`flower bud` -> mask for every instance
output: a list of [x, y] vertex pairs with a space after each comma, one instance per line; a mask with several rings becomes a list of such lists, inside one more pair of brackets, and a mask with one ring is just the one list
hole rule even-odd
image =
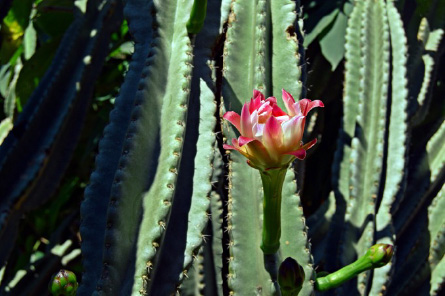
[[376, 244], [369, 249], [365, 256], [367, 256], [371, 261], [374, 268], [377, 267], [381, 267], [387, 264], [391, 259], [393, 255], [394, 249], [395, 248], [391, 245], [387, 244]]
[[278, 275], [278, 281], [283, 296], [289, 295], [298, 295], [301, 289], [305, 279], [305, 274], [303, 268], [297, 262], [297, 261], [290, 257], [287, 257], [281, 264], [279, 268]]
[[76, 276], [73, 272], [61, 269], [55, 276], [54, 274], [52, 281], [50, 282], [49, 289], [52, 294], [56, 296], [62, 295], [65, 296], [72, 296], [76, 295], [77, 287], [78, 289], [78, 284]]

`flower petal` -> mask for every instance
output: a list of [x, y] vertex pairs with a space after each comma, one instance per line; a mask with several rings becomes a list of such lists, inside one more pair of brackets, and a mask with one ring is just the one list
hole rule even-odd
[[255, 89], [253, 92], [253, 97], [254, 99], [258, 98], [261, 100], [259, 101], [264, 101], [265, 99], [264, 95], [259, 91]]
[[240, 132], [242, 136], [253, 138], [252, 129], [251, 115], [249, 111], [249, 104], [247, 103], [243, 105], [243, 106], [241, 114], [241, 124], [240, 122], [241, 128]]
[[264, 102], [264, 95], [260, 92], [258, 90], [254, 90], [253, 93], [253, 97], [250, 102], [249, 108], [249, 112], [253, 114], [254, 110], [258, 110], [260, 107], [262, 103], [263, 100]]
[[238, 139], [239, 146], [242, 147], [244, 145], [256, 140], [257, 139], [242, 136], [241, 135]]
[[295, 102], [295, 101], [291, 94], [286, 91], [283, 88], [282, 90], [282, 98], [287, 110], [289, 115], [292, 116], [296, 115], [295, 111], [294, 110], [293, 105]]
[[237, 150], [239, 149], [235, 147], [227, 144], [223, 144], [223, 148], [227, 150]]
[[284, 146], [286, 147], [286, 150], [297, 149], [299, 146], [303, 136], [304, 131], [304, 127], [303, 122], [304, 116], [294, 116], [289, 120], [283, 123], [282, 125]]
[[257, 123], [255, 123], [252, 128], [252, 131], [255, 138], [261, 141], [264, 131], [265, 124]]
[[307, 150], [309, 149], [315, 145], [317, 141], [316, 137], [315, 139], [314, 139], [307, 143], [302, 146], [301, 149]]
[[280, 151], [283, 145], [283, 134], [281, 126], [279, 122], [274, 117], [270, 117], [266, 123], [263, 135], [263, 141], [264, 145], [269, 152], [270, 156], [277, 158], [279, 157]]
[[272, 108], [272, 115], [276, 117], [283, 116], [287, 116], [287, 113], [282, 110], [279, 106], [275, 104], [275, 105], [272, 106], [273, 110]]
[[302, 149], [300, 149], [298, 150], [286, 153], [284, 154], [287, 154], [292, 155], [301, 160], [303, 160], [306, 156], [306, 150]]
[[231, 111], [229, 111], [225, 113], [223, 117], [225, 119], [235, 126], [238, 130], [240, 132], [241, 132], [241, 128], [240, 123], [241, 118], [240, 115], [235, 112]]
[[324, 105], [322, 101], [318, 100], [312, 101], [308, 99], [303, 99], [298, 102], [299, 103], [302, 114], [302, 115], [306, 116], [310, 110], [316, 107], [324, 107]]

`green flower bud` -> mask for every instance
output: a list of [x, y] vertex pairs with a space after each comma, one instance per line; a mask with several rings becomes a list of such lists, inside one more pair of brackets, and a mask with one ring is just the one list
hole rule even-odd
[[76, 295], [77, 287], [78, 289], [78, 284], [76, 276], [73, 272], [61, 269], [58, 273], [54, 275], [52, 281], [50, 282], [49, 289], [51, 293], [55, 296], [72, 296]]
[[381, 267], [387, 264], [391, 259], [393, 255], [394, 249], [392, 245], [386, 244], [377, 244], [373, 246], [367, 251], [366, 256], [371, 260], [373, 267]]
[[278, 281], [283, 296], [293, 296], [298, 294], [302, 288], [305, 278], [305, 274], [303, 268], [297, 262], [297, 261], [290, 257], [287, 257], [281, 264], [279, 268], [278, 275]]

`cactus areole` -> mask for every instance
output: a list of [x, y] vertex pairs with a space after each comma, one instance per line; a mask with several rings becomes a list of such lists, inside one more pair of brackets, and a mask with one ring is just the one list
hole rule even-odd
[[248, 159], [247, 163], [252, 167], [260, 171], [264, 190], [263, 213], [263, 231], [261, 248], [265, 254], [273, 254], [278, 251], [281, 232], [281, 223], [280, 219], [281, 207], [281, 193], [286, 171], [290, 163], [296, 159], [305, 159], [306, 151], [316, 143], [316, 138], [304, 145], [302, 141], [306, 116], [310, 110], [316, 107], [324, 107], [323, 103], [318, 100], [313, 101], [306, 99], [296, 102], [290, 93], [282, 89], [282, 98], [287, 109], [287, 113], [280, 108], [275, 97], [270, 97], [266, 99], [260, 91], [254, 90], [252, 99], [244, 104], [240, 115], [232, 111], [226, 112], [223, 117], [235, 126], [240, 133], [240, 137], [232, 139], [232, 145], [224, 145], [225, 149], [236, 150]]

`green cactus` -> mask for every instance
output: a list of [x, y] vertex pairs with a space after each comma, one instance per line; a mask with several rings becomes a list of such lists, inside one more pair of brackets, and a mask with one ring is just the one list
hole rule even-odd
[[[135, 50], [99, 145], [95, 164], [80, 207], [80, 230], [83, 274], [79, 273], [77, 295], [315, 295], [408, 295], [440, 295], [445, 277], [445, 238], [443, 227], [445, 136], [443, 104], [443, 40], [444, 23], [439, 13], [445, 8], [445, 1], [425, 1], [414, 9], [425, 17], [401, 18], [400, 11], [412, 4], [385, 0], [347, 1], [340, 6], [317, 1], [267, 0], [225, 0], [209, 1], [149, 0], [87, 0], [84, 12], [75, 7], [74, 21], [65, 34], [52, 63], [20, 113], [17, 97], [23, 96], [21, 67], [3, 66], [0, 70], [0, 93], [5, 99], [0, 127], [0, 195], [0, 239], [7, 242], [0, 246], [0, 294], [38, 294], [40, 278], [30, 285], [30, 278], [49, 273], [67, 257], [80, 254], [71, 243], [61, 255], [51, 255], [51, 245], [36, 262], [20, 263], [16, 251], [23, 225], [21, 218], [48, 201], [60, 185], [82, 130], [94, 85], [107, 54], [110, 36], [125, 17]], [[326, 109], [307, 117], [307, 137], [320, 140], [305, 159], [281, 171], [277, 179], [284, 179], [282, 188], [276, 184], [263, 188], [261, 180], [268, 177], [247, 166], [244, 156], [223, 150], [223, 144], [239, 135], [221, 116], [228, 110], [239, 113], [255, 88], [267, 96], [279, 96], [283, 87], [297, 98], [323, 99]], [[314, 9], [325, 17], [309, 36], [309, 49], [305, 53], [302, 4], [309, 12], [309, 23]], [[74, 223], [77, 212], [63, 220], [50, 244], [61, 244], [68, 226]], [[263, 213], [264, 195], [282, 196], [274, 207], [276, 216]], [[328, 44], [338, 36], [344, 37], [344, 51]], [[389, 249], [388, 244], [394, 245], [394, 261], [387, 260]], [[30, 243], [34, 258], [43, 249]], [[22, 61], [34, 58], [28, 47]], [[81, 186], [78, 178], [70, 179], [73, 184]], [[10, 1], [3, 1], [2, 8], [10, 6]], [[344, 73], [344, 90], [340, 92]], [[306, 86], [308, 71], [310, 84]]]

